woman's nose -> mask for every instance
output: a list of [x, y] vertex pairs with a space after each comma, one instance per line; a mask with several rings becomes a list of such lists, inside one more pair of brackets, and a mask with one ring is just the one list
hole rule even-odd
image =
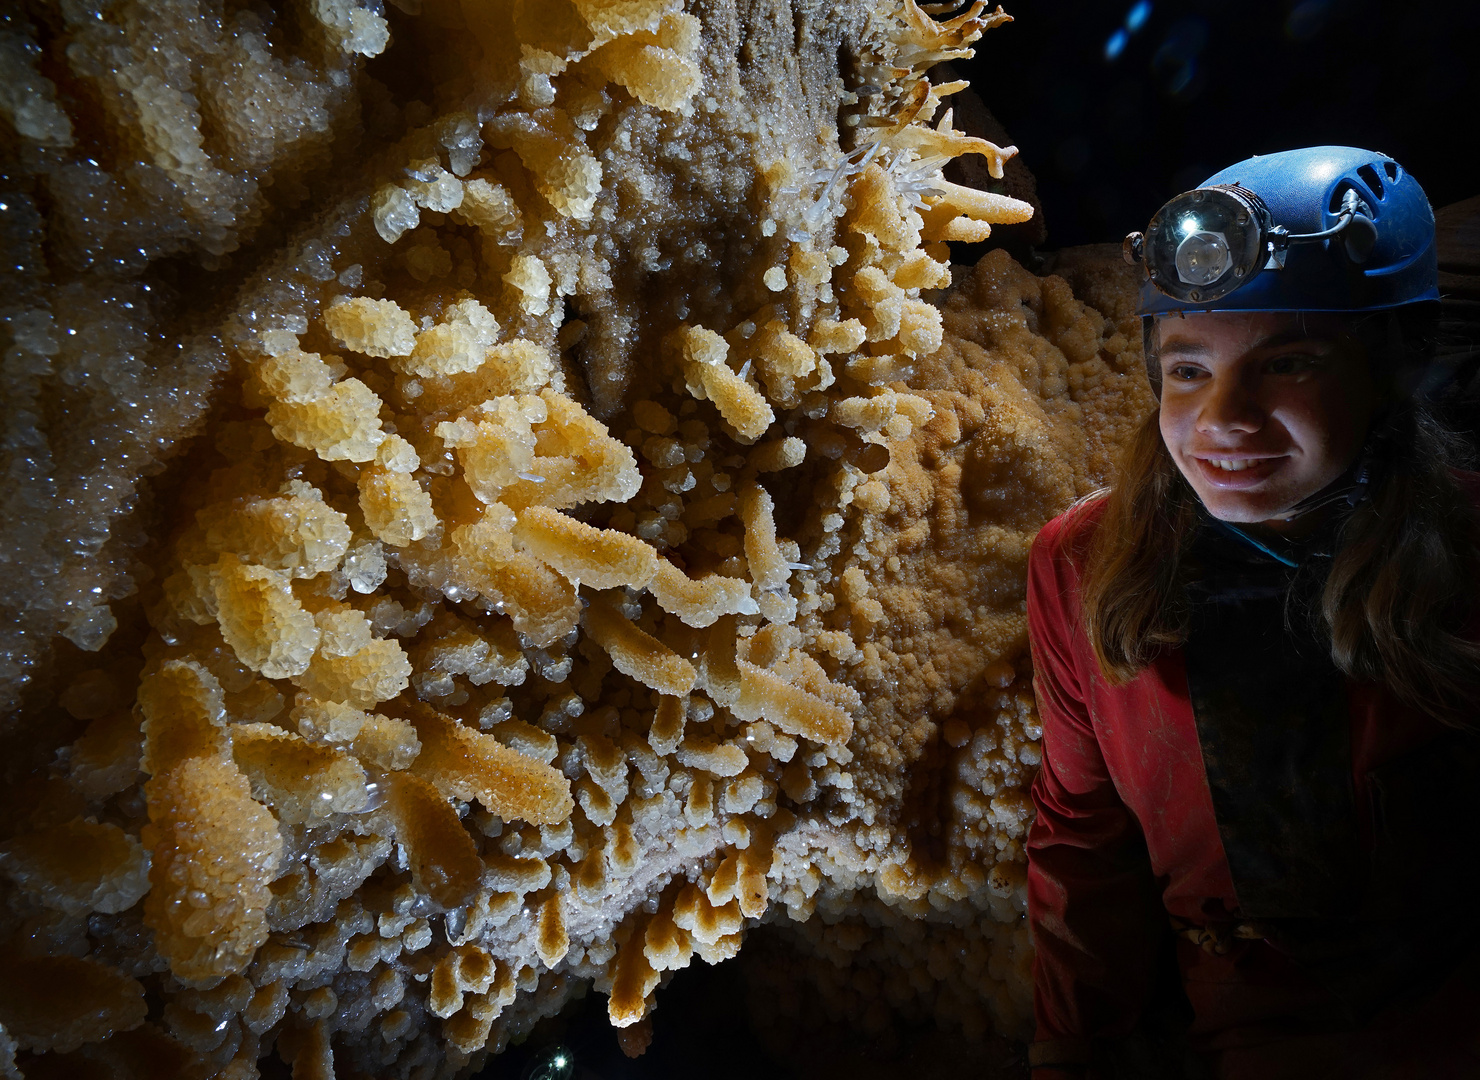
[[1199, 430], [1214, 434], [1246, 434], [1258, 431], [1265, 423], [1265, 412], [1251, 388], [1243, 380], [1226, 377], [1212, 379], [1205, 393], [1198, 419]]

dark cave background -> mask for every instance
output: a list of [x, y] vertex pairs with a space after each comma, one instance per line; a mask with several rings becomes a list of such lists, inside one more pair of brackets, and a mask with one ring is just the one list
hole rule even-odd
[[[1357, 0], [1001, 0], [1015, 21], [985, 34], [973, 60], [955, 65], [1020, 150], [1019, 160], [1035, 178], [1042, 222], [1003, 230], [984, 245], [952, 245], [953, 261], [969, 263], [999, 243], [1021, 259], [1068, 247], [1113, 242], [1143, 227], [1163, 202], [1224, 167], [1252, 155], [1317, 144], [1353, 145], [1390, 154], [1421, 182], [1436, 209], [1480, 195], [1480, 3], [1419, 0], [1399, 5]], [[670, 1078], [841, 1080], [974, 1076], [995, 1080], [1027, 1078], [1021, 1049], [999, 1040], [972, 1046], [956, 1033], [899, 1022], [885, 1041], [873, 1043], [810, 1014], [779, 1023], [769, 981], [787, 965], [787, 944], [764, 927], [751, 935], [738, 959], [711, 969], [697, 960], [659, 992], [651, 1047], [638, 1059], [626, 1059], [606, 1018], [605, 996], [595, 992], [489, 1063], [479, 1080], [666, 1080]], [[550, 1067], [556, 1046], [569, 1050], [571, 1070]]]
[[973, 60], [956, 64], [1020, 148], [1020, 158], [1036, 178], [1050, 249], [1119, 240], [1129, 231], [1141, 229], [1163, 202], [1222, 168], [1252, 155], [1318, 144], [1353, 145], [1390, 154], [1422, 183], [1435, 209], [1480, 194], [1477, 110], [1480, 106], [1480, 5], [1459, 0], [1420, 0], [1399, 4], [1363, 0], [1001, 0], [1014, 21], [984, 34]]

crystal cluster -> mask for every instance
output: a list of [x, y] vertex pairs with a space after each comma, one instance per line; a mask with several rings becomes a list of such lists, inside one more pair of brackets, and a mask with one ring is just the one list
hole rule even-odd
[[[947, 246], [1028, 216], [1026, 203], [944, 181], [944, 163], [974, 152], [999, 176], [1008, 151], [955, 130], [926, 69], [958, 56], [1003, 16], [898, 3], [794, 3], [782, 14], [709, 0], [370, 6], [315, 0], [276, 24], [257, 11], [121, 3], [96, 16], [72, 5], [4, 31], [5, 109], [28, 178], [7, 219], [41, 286], [11, 295], [6, 363], [12, 581], [20, 617], [7, 655], [9, 787], [0, 823], [5, 949], [0, 1067], [16, 1074], [253, 1077], [270, 1054], [302, 1076], [463, 1076], [588, 986], [606, 995], [615, 1026], [641, 1025], [673, 970], [732, 957], [760, 921], [790, 921], [812, 943], [970, 939], [969, 961], [942, 969], [958, 1024], [1018, 1035], [1030, 1014], [1021, 846], [1038, 748], [1022, 616], [1025, 550], [1043, 520], [1095, 486], [1147, 399], [1133, 319], [1113, 278], [1037, 279], [998, 251], [952, 285]], [[90, 168], [99, 196], [63, 195]], [[143, 300], [168, 282], [169, 310]]]

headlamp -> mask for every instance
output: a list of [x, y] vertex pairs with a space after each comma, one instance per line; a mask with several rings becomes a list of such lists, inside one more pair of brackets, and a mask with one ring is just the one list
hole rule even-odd
[[1283, 268], [1285, 251], [1291, 243], [1320, 241], [1345, 232], [1345, 248], [1354, 262], [1363, 262], [1376, 236], [1371, 209], [1350, 187], [1344, 194], [1339, 219], [1332, 228], [1316, 233], [1293, 235], [1274, 223], [1266, 204], [1257, 194], [1236, 184], [1201, 187], [1174, 197], [1155, 214], [1145, 233], [1131, 233], [1123, 243], [1127, 262], [1145, 262], [1151, 283], [1162, 293], [1182, 303], [1209, 303], [1225, 297], [1262, 270]]
[[1202, 303], [1220, 299], [1241, 285], [1266, 263], [1273, 224], [1264, 202], [1256, 194], [1233, 184], [1187, 191], [1168, 202], [1153, 217], [1144, 236], [1143, 255], [1152, 283], [1162, 292], [1184, 302]]

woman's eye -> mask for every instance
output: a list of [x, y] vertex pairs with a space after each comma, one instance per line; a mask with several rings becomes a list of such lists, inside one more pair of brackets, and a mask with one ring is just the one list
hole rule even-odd
[[1301, 373], [1309, 370], [1317, 364], [1319, 358], [1308, 354], [1291, 354], [1273, 358], [1267, 362], [1266, 369], [1269, 373], [1277, 375], [1285, 375]]
[[1170, 378], [1181, 381], [1190, 381], [1197, 378], [1201, 375], [1202, 370], [1194, 365], [1179, 364], [1171, 367], [1167, 373]]

